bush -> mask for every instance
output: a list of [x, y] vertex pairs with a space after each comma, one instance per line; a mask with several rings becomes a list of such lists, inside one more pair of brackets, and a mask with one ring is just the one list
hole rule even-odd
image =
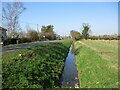
[[16, 44], [17, 44], [17, 39], [19, 42], [20, 43], [32, 42], [30, 38], [24, 38], [26, 37], [22, 38], [10, 38], [6, 39], [3, 43], [3, 45]]
[[73, 30], [71, 31], [70, 32], [73, 40], [77, 40], [76, 41], [81, 39], [82, 36], [81, 35], [79, 32]]
[[90, 36], [89, 38], [93, 40], [119, 40], [118, 36], [116, 35], [100, 35], [98, 36]]
[[56, 34], [52, 33], [39, 33], [39, 40], [56, 40], [57, 38], [56, 39]]
[[24, 38], [26, 37], [22, 38], [19, 38], [19, 43], [21, 43], [32, 42], [30, 38]]
[[4, 40], [3, 44], [6, 45], [12, 44], [16, 44], [18, 39], [19, 38], [9, 38], [5, 40]]
[[27, 31], [28, 37], [32, 40], [30, 41], [35, 41], [39, 40], [38, 32], [34, 30], [28, 30], [28, 33]]

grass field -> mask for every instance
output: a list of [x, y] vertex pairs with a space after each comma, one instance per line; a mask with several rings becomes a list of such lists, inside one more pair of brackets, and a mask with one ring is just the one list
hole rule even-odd
[[77, 69], [79, 74], [80, 86], [82, 88], [117, 88], [118, 86], [118, 42], [116, 41], [111, 41], [95, 40], [83, 40], [85, 41], [81, 41], [75, 42], [75, 52]]
[[[2, 54], [2, 64], [8, 64], [12, 62], [12, 59], [15, 59], [21, 57], [18, 55], [23, 54], [25, 54], [26, 50], [27, 52], [29, 48], [25, 48], [27, 49], [21, 49], [10, 52]], [[67, 47], [68, 49], [70, 42], [71, 44], [70, 40], [63, 40], [65, 41], [62, 40], [60, 41], [58, 41]]]
[[62, 71], [64, 66], [64, 62], [67, 56], [71, 42], [70, 40], [66, 40], [64, 41], [63, 41], [52, 43], [41, 45], [29, 48], [18, 50], [11, 52], [3, 54], [3, 72], [2, 76], [3, 76], [2, 80], [3, 88], [56, 88], [60, 87], [60, 78], [62, 74]]

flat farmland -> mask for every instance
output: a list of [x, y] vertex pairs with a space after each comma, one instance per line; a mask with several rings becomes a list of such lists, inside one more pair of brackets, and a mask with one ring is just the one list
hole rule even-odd
[[75, 42], [74, 47], [75, 45], [75, 51], [76, 61], [77, 69], [79, 74], [80, 86], [82, 88], [117, 88], [118, 86], [118, 41], [116, 40], [81, 40], [83, 41], [79, 41]]
[[109, 40], [111, 41], [107, 40], [87, 40], [89, 41], [86, 40], [84, 41], [80, 41], [83, 43], [87, 46], [94, 50], [97, 54], [98, 52], [98, 56], [99, 54], [103, 59], [107, 60], [111, 67], [115, 69], [118, 69], [118, 41], [116, 40]]

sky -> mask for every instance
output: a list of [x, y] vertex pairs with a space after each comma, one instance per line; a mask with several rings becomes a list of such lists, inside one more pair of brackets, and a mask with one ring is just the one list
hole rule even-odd
[[[28, 24], [31, 28], [36, 29], [38, 24], [39, 31], [41, 27], [41, 26], [48, 25], [54, 25], [54, 30], [58, 35], [67, 36], [69, 35], [71, 30], [75, 30], [81, 32], [82, 30], [82, 25], [83, 23], [87, 23], [91, 26], [90, 29], [93, 32], [90, 34], [94, 35], [117, 34], [118, 32], [118, 3], [116, 2], [23, 2], [24, 5], [27, 9], [21, 14], [20, 21], [21, 25], [25, 28]], [[4, 3], [3, 6], [5, 5]]]

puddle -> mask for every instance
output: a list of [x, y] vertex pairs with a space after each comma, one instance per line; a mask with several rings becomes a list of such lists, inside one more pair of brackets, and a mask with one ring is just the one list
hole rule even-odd
[[68, 87], [71, 88], [69, 87], [75, 88], [79, 88], [79, 83], [78, 74], [75, 63], [76, 60], [73, 52], [73, 45], [71, 45], [68, 55], [66, 59], [64, 68], [60, 82], [62, 84], [59, 86], [64, 87]]

